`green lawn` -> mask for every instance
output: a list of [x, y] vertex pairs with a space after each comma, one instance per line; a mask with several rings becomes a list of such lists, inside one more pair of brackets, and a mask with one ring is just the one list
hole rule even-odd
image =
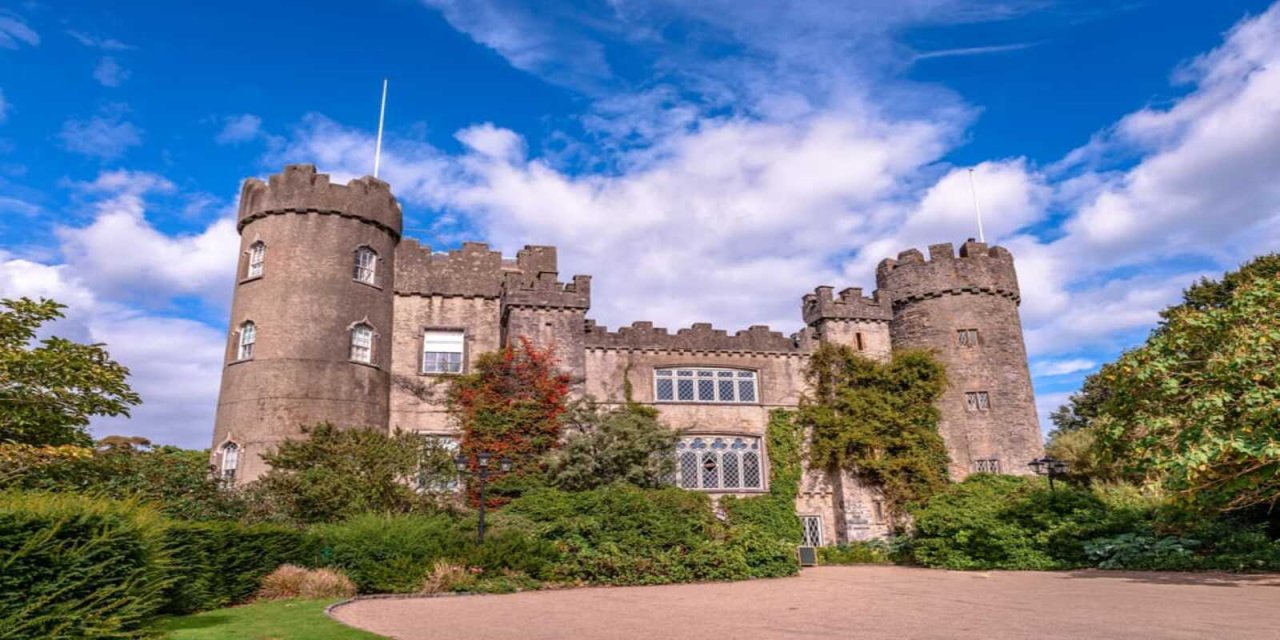
[[324, 614], [324, 609], [335, 600], [288, 600], [262, 602], [243, 606], [211, 611], [163, 620], [158, 626], [168, 640], [378, 640], [380, 636], [348, 627], [332, 620]]

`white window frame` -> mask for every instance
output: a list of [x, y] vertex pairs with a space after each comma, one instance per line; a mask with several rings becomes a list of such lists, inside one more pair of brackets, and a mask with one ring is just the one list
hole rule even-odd
[[225, 442], [219, 449], [220, 455], [219, 468], [221, 480], [228, 481], [234, 480], [238, 467], [240, 451], [239, 445], [234, 442]]
[[976, 328], [957, 329], [957, 345], [962, 348], [975, 348], [979, 346], [979, 330]]
[[[675, 481], [677, 486], [690, 490], [727, 493], [762, 491], [767, 490], [766, 459], [761, 437], [741, 435], [690, 435], [679, 438], [675, 452], [676, 462]], [[755, 482], [748, 485], [748, 456], [754, 456]], [[709, 470], [704, 466], [709, 458], [715, 462], [714, 467]], [[727, 486], [726, 479], [731, 480], [734, 486]], [[728, 473], [733, 473], [735, 477], [729, 478]]]
[[988, 391], [973, 391], [971, 392], [965, 392], [966, 409], [969, 411], [990, 411], [990, 400]]
[[374, 350], [376, 334], [372, 326], [363, 321], [352, 326], [350, 331], [349, 356], [350, 361], [366, 364], [372, 364], [374, 356]]
[[254, 356], [256, 341], [256, 325], [253, 321], [247, 320], [240, 324], [237, 332], [236, 351], [236, 361], [252, 360]]
[[[745, 404], [760, 404], [758, 372], [754, 370], [717, 367], [675, 366], [655, 368], [653, 378], [653, 395], [655, 402], [664, 403]], [[663, 397], [664, 382], [669, 383], [670, 397]], [[751, 399], [743, 399], [742, 389], [750, 389]], [[687, 399], [684, 393], [685, 388], [689, 389]], [[703, 392], [709, 388], [710, 394]]]
[[820, 547], [824, 545], [824, 529], [821, 515], [799, 515], [802, 525], [802, 546]]
[[259, 240], [249, 246], [246, 271], [246, 278], [255, 278], [262, 277], [264, 273], [265, 253], [265, 243]]
[[422, 374], [439, 375], [462, 374], [465, 367], [465, 353], [466, 331], [461, 329], [427, 328], [423, 333], [421, 370]]
[[377, 278], [376, 274], [378, 263], [378, 253], [370, 247], [366, 246], [360, 246], [354, 252], [353, 275], [353, 280], [366, 284], [373, 285], [377, 285]]

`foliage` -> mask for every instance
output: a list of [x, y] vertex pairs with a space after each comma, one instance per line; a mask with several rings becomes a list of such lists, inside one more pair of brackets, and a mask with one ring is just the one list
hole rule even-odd
[[[802, 540], [801, 523], [795, 511], [795, 504], [802, 472], [802, 450], [803, 434], [795, 423], [793, 413], [783, 410], [774, 410], [770, 414], [766, 432], [766, 444], [770, 459], [770, 490], [768, 495], [743, 498], [728, 496], [722, 498], [720, 504], [734, 528], [750, 525], [769, 538], [795, 545]], [[791, 572], [796, 571], [796, 563], [790, 562]]]
[[439, 559], [454, 559], [461, 555], [467, 543], [464, 533], [454, 518], [444, 514], [426, 515], [387, 515], [365, 514], [340, 523], [315, 526], [309, 532], [317, 553], [313, 565], [338, 569], [350, 577], [361, 593], [409, 593], [417, 591], [427, 570]]
[[[508, 345], [499, 351], [483, 354], [477, 359], [472, 373], [452, 378], [447, 397], [449, 409], [463, 431], [461, 450], [475, 462], [474, 454], [489, 453], [494, 459], [507, 458], [514, 462], [516, 475], [531, 474], [546, 454], [558, 444], [569, 388], [569, 377], [558, 370], [552, 346], [542, 350], [522, 337], [518, 346]], [[505, 496], [499, 494], [488, 499], [493, 507], [505, 502]], [[475, 505], [478, 500], [475, 487], [468, 485], [470, 502]], [[496, 480], [503, 474], [490, 472]]]
[[355, 584], [347, 577], [341, 573], [331, 569], [310, 569], [290, 564], [285, 564], [263, 577], [256, 595], [258, 599], [276, 600], [301, 598], [312, 599], [350, 598], [357, 594]]
[[1163, 322], [1143, 346], [1128, 352], [1098, 375], [1109, 394], [1092, 423], [1096, 431], [1098, 449], [1123, 464], [1131, 476], [1162, 485], [1181, 503], [1206, 511], [1232, 511], [1259, 505], [1275, 505], [1280, 498], [1280, 321], [1280, 254], [1260, 258], [1225, 276], [1221, 282], [1203, 281], [1187, 290], [1184, 303], [1162, 312]]
[[161, 544], [163, 521], [155, 512], [132, 503], [100, 500], [75, 495], [8, 492], [0, 495], [0, 638], [127, 638], [144, 636], [147, 623], [164, 602], [167, 558]]
[[659, 422], [657, 411], [651, 407], [630, 403], [614, 409], [603, 409], [590, 400], [576, 403], [569, 409], [565, 422], [566, 437], [562, 446], [551, 453], [549, 464], [550, 485], [569, 491], [582, 491], [621, 482], [644, 488], [658, 488], [667, 484], [674, 471], [674, 459], [671, 454], [679, 435]]
[[893, 564], [893, 556], [890, 545], [886, 542], [881, 540], [869, 540], [867, 541], [855, 541], [840, 545], [820, 547], [818, 551], [819, 564], [826, 565], [883, 564]]
[[1074, 483], [1081, 484], [1116, 482], [1126, 479], [1126, 475], [1116, 460], [1097, 446], [1097, 428], [1087, 426], [1066, 430], [1059, 429], [1051, 433], [1045, 449], [1046, 454], [1068, 464], [1064, 479]]
[[166, 593], [165, 611], [172, 613], [183, 613], [226, 606], [243, 602], [255, 593], [262, 578], [283, 564], [302, 563], [311, 557], [304, 534], [296, 529], [269, 524], [246, 525], [230, 521], [198, 522], [179, 522], [168, 523], [163, 534], [163, 546], [174, 562], [167, 572], [174, 578]]
[[380, 640], [380, 636], [344, 625], [328, 617], [324, 610], [335, 601], [331, 600], [288, 600], [262, 601], [244, 606], [167, 619], [157, 625], [157, 631], [164, 633], [167, 640], [261, 640], [269, 638], [273, 640]]
[[[340, 429], [327, 423], [302, 429], [306, 438], [284, 442], [262, 458], [271, 468], [250, 487], [256, 518], [302, 524], [340, 521], [356, 515], [370, 512], [389, 513], [429, 512], [435, 508], [436, 497], [417, 491], [408, 480], [422, 474], [426, 443], [417, 435], [405, 432], [388, 433], [373, 429]], [[422, 478], [424, 486], [434, 486], [429, 478]], [[447, 472], [437, 464], [442, 474]]]
[[934, 403], [945, 388], [945, 368], [926, 351], [896, 351], [888, 364], [867, 359], [845, 345], [824, 344], [813, 353], [806, 376], [812, 392], [801, 400], [796, 422], [811, 433], [810, 461], [815, 468], [843, 467], [881, 489], [892, 517], [901, 519], [903, 508], [922, 502], [947, 485], [948, 452], [937, 429], [940, 414]]
[[1094, 539], [1087, 542], [1085, 548], [1092, 565], [1102, 569], [1124, 569], [1189, 571], [1200, 570], [1255, 571], [1280, 571], [1280, 542], [1270, 540], [1260, 527], [1243, 525], [1227, 521], [1209, 521], [1182, 533], [1158, 533], [1156, 527], [1144, 526], [1129, 532]]
[[128, 369], [113, 361], [101, 344], [80, 344], [58, 337], [50, 337], [33, 344], [42, 325], [62, 317], [65, 306], [50, 300], [33, 301], [25, 298], [0, 300], [0, 441], [36, 445], [87, 445], [91, 442], [87, 429], [92, 416], [129, 416], [130, 407], [142, 402], [127, 384]]
[[0, 478], [0, 486], [20, 489], [80, 493], [118, 499], [134, 498], [149, 503], [167, 516], [183, 519], [200, 520], [236, 518], [243, 514], [245, 506], [239, 495], [223, 489], [209, 472], [208, 452], [167, 446], [145, 449], [139, 438], [91, 449], [74, 447], [32, 447], [24, 445], [0, 445], [0, 458], [14, 459], [15, 470]]
[[1085, 429], [1098, 416], [1103, 404], [1110, 397], [1109, 388], [1105, 383], [1101, 374], [1111, 365], [1104, 365], [1100, 372], [1086, 377], [1082, 385], [1081, 390], [1068, 396], [1068, 401], [1050, 414], [1050, 420], [1055, 427], [1054, 435], [1061, 434]]

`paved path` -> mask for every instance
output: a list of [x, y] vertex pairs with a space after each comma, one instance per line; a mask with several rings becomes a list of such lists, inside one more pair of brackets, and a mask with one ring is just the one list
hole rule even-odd
[[952, 572], [894, 567], [822, 567], [806, 569], [799, 578], [653, 587], [594, 588], [484, 596], [364, 600], [340, 607], [333, 613], [339, 621], [401, 640], [533, 640], [571, 638], [611, 639], [716, 640], [773, 638], [916, 639], [996, 639], [1033, 638], [1037, 640], [1118, 638], [1202, 639], [1280, 639], [1280, 576], [1103, 572]]

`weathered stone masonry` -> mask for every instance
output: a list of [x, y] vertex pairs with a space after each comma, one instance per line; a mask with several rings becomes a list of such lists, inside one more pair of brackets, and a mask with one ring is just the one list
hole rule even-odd
[[[447, 374], [424, 373], [426, 332], [460, 336], [462, 371], [480, 354], [522, 338], [555, 347], [559, 363], [575, 379], [575, 391], [608, 403], [622, 402], [629, 388], [632, 400], [656, 406], [666, 424], [703, 443], [761, 448], [770, 409], [795, 407], [804, 390], [804, 368], [813, 349], [822, 342], [845, 343], [873, 358], [887, 359], [894, 348], [929, 348], [948, 366], [949, 387], [940, 401], [942, 433], [951, 455], [953, 478], [979, 470], [1024, 473], [1026, 462], [1040, 453], [1041, 441], [1017, 307], [1020, 296], [1010, 253], [969, 240], [956, 256], [951, 244], [931, 245], [928, 259], [914, 249], [879, 264], [875, 293], [819, 286], [800, 301], [804, 330], [788, 336], [760, 325], [732, 333], [702, 323], [672, 332], [641, 321], [612, 332], [586, 318], [592, 296], [589, 276], [560, 279], [555, 247], [528, 246], [509, 259], [477, 242], [443, 254], [401, 236], [401, 210], [386, 183], [367, 177], [338, 186], [310, 165], [291, 165], [265, 182], [249, 179], [242, 190], [239, 221], [242, 259], [236, 278], [227, 355], [213, 439], [215, 465], [232, 465], [237, 481], [251, 480], [265, 471], [259, 456], [282, 440], [298, 436], [302, 425], [325, 421], [341, 426], [372, 426], [446, 436], [455, 432], [441, 403], [410, 392]], [[824, 544], [883, 535], [887, 528], [877, 492], [847, 473], [806, 470], [797, 504], [798, 514], [818, 517]], [[743, 481], [713, 494], [749, 495], [767, 490], [768, 451], [758, 457], [722, 458], [716, 482]], [[353, 327], [372, 328], [371, 355], [359, 362], [351, 344]], [[372, 276], [353, 278], [353, 257], [362, 247], [378, 256]], [[261, 275], [249, 277], [248, 259], [256, 242], [265, 249]], [[244, 323], [253, 323], [256, 338], [248, 358], [240, 344]], [[714, 401], [692, 401], [695, 388], [699, 396], [719, 388]]]

